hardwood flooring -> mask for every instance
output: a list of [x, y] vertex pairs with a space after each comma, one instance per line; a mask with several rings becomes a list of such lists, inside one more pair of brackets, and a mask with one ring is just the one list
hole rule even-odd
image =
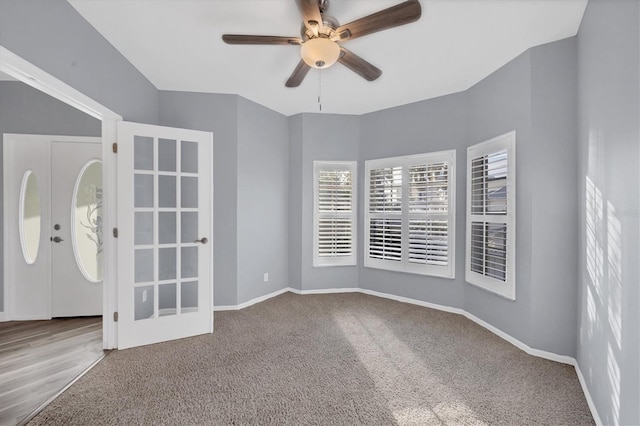
[[57, 393], [82, 372], [103, 356], [102, 343], [102, 317], [84, 317], [82, 318], [56, 319], [47, 321], [20, 321], [0, 322], [0, 425], [16, 425], [42, 404]]

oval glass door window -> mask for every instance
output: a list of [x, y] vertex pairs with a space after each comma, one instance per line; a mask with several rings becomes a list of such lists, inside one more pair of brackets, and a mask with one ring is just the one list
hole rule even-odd
[[73, 196], [73, 205], [71, 210], [72, 238], [73, 251], [79, 268], [84, 277], [91, 282], [101, 282], [103, 278], [103, 262], [102, 207], [103, 203], [102, 184], [102, 161], [93, 159], [86, 163], [82, 168], [76, 181]]
[[37, 257], [40, 242], [41, 226], [41, 210], [37, 179], [35, 174], [30, 170], [25, 173], [22, 182], [20, 197], [20, 204], [19, 225], [20, 235], [23, 253], [25, 260], [28, 264], [33, 264]]

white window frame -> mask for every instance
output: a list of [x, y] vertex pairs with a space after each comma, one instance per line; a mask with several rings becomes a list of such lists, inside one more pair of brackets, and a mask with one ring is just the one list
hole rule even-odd
[[[456, 150], [451, 150], [437, 152], [379, 159], [365, 161], [365, 243], [364, 266], [366, 267], [455, 279], [455, 239], [456, 197]], [[409, 212], [409, 167], [413, 166], [434, 164], [446, 162], [448, 166], [448, 212], [442, 216], [446, 218], [448, 226], [447, 232], [448, 242], [447, 265], [420, 264], [409, 262], [409, 220], [417, 215]], [[402, 167], [402, 204], [401, 213], [393, 215], [401, 219], [401, 261], [396, 261], [370, 257], [370, 219], [377, 216], [370, 212], [370, 170], [394, 167]], [[424, 218], [433, 217], [425, 214]]]
[[[313, 161], [314, 194], [313, 227], [313, 267], [354, 266], [357, 264], [357, 161]], [[351, 174], [351, 187], [352, 195], [350, 212], [320, 212], [318, 195], [319, 173], [322, 171], [349, 171]], [[351, 219], [351, 254], [348, 256], [319, 256], [319, 221], [326, 218], [329, 219], [334, 218]]]
[[[515, 300], [516, 294], [515, 260], [516, 252], [516, 151], [516, 132], [512, 131], [469, 147], [467, 151], [467, 198], [466, 231], [465, 278], [466, 282], [497, 294], [510, 300]], [[501, 151], [507, 150], [507, 213], [503, 215], [491, 214], [472, 214], [472, 171], [472, 163], [474, 159]], [[506, 252], [506, 274], [505, 281], [475, 272], [471, 270], [471, 222], [502, 223], [507, 225]]]

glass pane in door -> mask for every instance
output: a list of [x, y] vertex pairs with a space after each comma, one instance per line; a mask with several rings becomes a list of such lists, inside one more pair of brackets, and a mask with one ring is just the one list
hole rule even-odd
[[190, 281], [188, 282], [183, 282], [181, 285], [181, 313], [197, 312], [198, 308], [198, 281]]
[[187, 177], [183, 176], [181, 179], [181, 207], [186, 208], [198, 208], [198, 177]]
[[158, 158], [160, 171], [167, 171], [176, 172], [176, 140], [165, 139], [159, 138], [159, 154]]
[[176, 244], [176, 225], [176, 212], [159, 212], [159, 244]]
[[181, 146], [181, 171], [184, 173], [198, 173], [198, 144], [195, 142], [182, 141]]
[[163, 284], [159, 286], [159, 316], [175, 315], [177, 311], [177, 300], [176, 283], [172, 283], [168, 284]]
[[136, 212], [134, 215], [134, 223], [135, 231], [134, 244], [139, 245], [144, 245], [153, 244], [153, 212]]
[[137, 320], [152, 318], [154, 313], [154, 285], [147, 285], [145, 286], [136, 287], [134, 291], [134, 319]]
[[198, 238], [198, 212], [181, 212], [181, 243], [194, 243]]

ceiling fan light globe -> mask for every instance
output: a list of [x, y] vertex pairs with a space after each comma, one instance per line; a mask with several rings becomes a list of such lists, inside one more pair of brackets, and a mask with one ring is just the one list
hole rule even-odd
[[306, 64], [314, 68], [327, 68], [334, 64], [338, 59], [340, 55], [340, 48], [337, 43], [327, 38], [312, 38], [303, 43], [300, 50], [301, 57]]

